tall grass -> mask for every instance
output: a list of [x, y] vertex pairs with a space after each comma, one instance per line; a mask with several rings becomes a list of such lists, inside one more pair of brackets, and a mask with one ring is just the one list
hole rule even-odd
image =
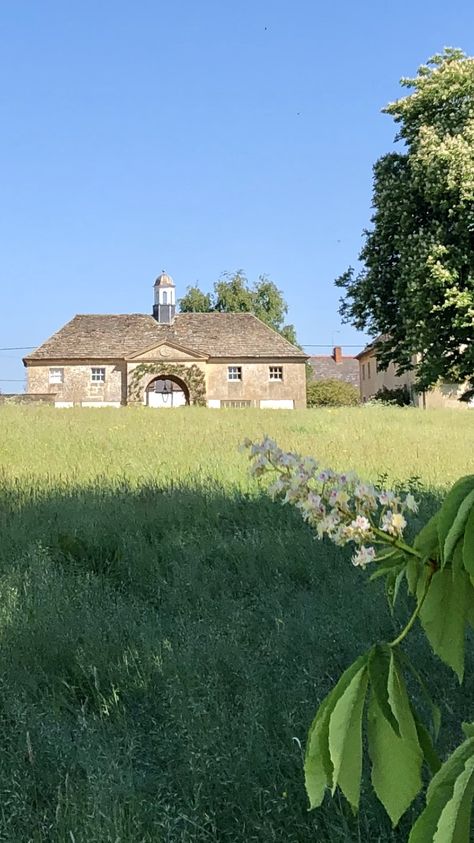
[[[401, 619], [388, 615], [381, 594], [351, 565], [347, 553], [316, 541], [295, 512], [272, 503], [248, 477], [246, 458], [236, 448], [244, 436], [256, 437], [267, 431], [286, 447], [314, 454], [330, 465], [354, 467], [369, 478], [384, 473], [403, 482], [417, 474], [425, 485], [422, 520], [434, 505], [437, 492], [463, 472], [473, 471], [474, 417], [467, 413], [426, 413], [368, 408], [344, 411], [278, 413], [237, 411], [62, 411], [4, 407], [0, 412], [1, 473], [0, 481], [0, 840], [96, 843], [132, 841], [211, 841], [229, 843], [236, 841], [402, 841], [411, 816], [394, 833], [366, 785], [360, 817], [354, 819], [342, 801], [327, 801], [319, 812], [308, 813], [302, 778], [302, 745], [317, 704], [346, 665], [374, 640], [392, 636]], [[422, 636], [414, 635], [410, 650], [443, 709], [442, 751], [459, 741], [457, 722], [468, 713], [473, 681], [459, 689], [450, 673], [430, 656]]]

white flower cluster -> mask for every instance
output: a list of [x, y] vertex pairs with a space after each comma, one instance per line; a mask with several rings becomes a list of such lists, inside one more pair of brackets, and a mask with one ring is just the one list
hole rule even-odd
[[303, 517], [315, 530], [319, 538], [327, 537], [340, 547], [352, 541], [358, 548], [352, 560], [354, 565], [364, 567], [376, 558], [375, 544], [393, 544], [400, 539], [407, 524], [404, 512], [417, 513], [418, 505], [410, 493], [403, 497], [392, 491], [378, 489], [372, 485], [362, 482], [354, 472], [338, 473], [330, 469], [322, 469], [315, 459], [282, 451], [272, 439], [266, 437], [259, 444], [246, 439], [242, 447], [250, 449], [251, 474], [258, 478], [272, 472], [275, 476], [268, 489], [271, 496], [293, 504], [299, 509]]

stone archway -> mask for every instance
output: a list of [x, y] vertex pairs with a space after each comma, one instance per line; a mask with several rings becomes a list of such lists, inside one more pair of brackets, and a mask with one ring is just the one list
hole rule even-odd
[[175, 375], [160, 375], [151, 379], [145, 388], [144, 397], [144, 402], [146, 406], [160, 409], [169, 409], [190, 404], [189, 389], [184, 381]]
[[[145, 391], [148, 383], [156, 378], [162, 378], [170, 380], [173, 375], [184, 384], [188, 392], [188, 403], [197, 406], [206, 406], [206, 387], [205, 376], [201, 368], [195, 364], [187, 365], [175, 363], [141, 363], [131, 372], [128, 390], [130, 403], [145, 403]], [[155, 376], [148, 380], [147, 376]]]

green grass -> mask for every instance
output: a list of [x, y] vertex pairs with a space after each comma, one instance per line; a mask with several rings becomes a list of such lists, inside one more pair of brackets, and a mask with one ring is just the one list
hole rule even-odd
[[[411, 812], [395, 833], [373, 796], [366, 776], [361, 814], [354, 819], [341, 799], [327, 800], [319, 811], [308, 813], [303, 783], [301, 749], [316, 706], [351, 660], [375, 640], [392, 637], [408, 607], [402, 600], [398, 618], [391, 618], [379, 591], [350, 562], [350, 553], [316, 542], [295, 511], [272, 503], [248, 477], [247, 457], [236, 449], [243, 438], [269, 432], [285, 447], [312, 454], [337, 467], [354, 468], [372, 479], [383, 473], [402, 483], [417, 475], [424, 485], [422, 520], [431, 511], [441, 490], [461, 474], [474, 471], [474, 414], [373, 408], [300, 412], [95, 410], [66, 411], [5, 407], [0, 410], [0, 790], [0, 840], [93, 843], [215, 841], [287, 841], [291, 843], [405, 840]], [[464, 687], [429, 652], [422, 635], [415, 633], [408, 647], [443, 710], [442, 753], [460, 741], [459, 719], [472, 717], [472, 658]]]

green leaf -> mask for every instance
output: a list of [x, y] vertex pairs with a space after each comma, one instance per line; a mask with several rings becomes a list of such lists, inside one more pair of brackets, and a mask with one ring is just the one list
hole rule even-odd
[[465, 499], [474, 489], [474, 475], [469, 475], [458, 480], [454, 485], [444, 500], [439, 512], [438, 523], [438, 535], [441, 552], [441, 559], [443, 566], [447, 561], [444, 554], [445, 543], [448, 535], [455, 521], [458, 512], [461, 505]]
[[472, 576], [474, 576], [474, 509], [471, 509], [464, 531], [463, 552], [463, 564], [466, 570]]
[[460, 505], [453, 523], [446, 537], [443, 553], [445, 562], [450, 561], [454, 550], [458, 542], [462, 537], [470, 514], [474, 506], [474, 488], [463, 500]]
[[439, 510], [424, 526], [417, 535], [414, 541], [413, 545], [415, 549], [422, 553], [423, 559], [438, 559], [439, 555], [439, 541], [438, 532]]
[[370, 684], [379, 708], [383, 715], [397, 735], [399, 736], [400, 732], [398, 722], [389, 704], [388, 695], [388, 678], [391, 659], [392, 654], [389, 645], [383, 644], [374, 646], [369, 654], [368, 667]]
[[365, 664], [353, 678], [350, 684], [336, 702], [329, 723], [329, 749], [334, 771], [333, 776], [333, 794], [338, 784], [354, 810], [358, 809], [360, 794], [360, 784], [362, 768], [362, 716], [368, 680], [367, 668]]
[[364, 654], [357, 659], [342, 675], [336, 685], [323, 701], [320, 706], [309, 730], [306, 747], [304, 767], [305, 785], [310, 804], [310, 809], [317, 807], [322, 803], [326, 788], [332, 788], [333, 782], [333, 766], [329, 750], [329, 723], [331, 714], [337, 701], [342, 695], [354, 677], [367, 663], [368, 654]]
[[405, 563], [396, 562], [393, 564], [388, 564], [380, 565], [371, 575], [369, 579], [373, 581], [389, 574], [395, 573], [395, 577], [400, 571], [404, 572], [406, 565]]
[[408, 843], [470, 843], [470, 821], [472, 802], [474, 795], [474, 738], [469, 738], [450, 756], [433, 778], [428, 788], [425, 808], [412, 828]]
[[417, 731], [418, 741], [423, 753], [424, 758], [433, 776], [438, 771], [441, 766], [441, 762], [434, 748], [433, 742], [430, 734], [422, 722], [417, 713], [412, 706], [412, 711]]
[[427, 686], [420, 674], [407, 656], [403, 651], [398, 651], [398, 656], [410, 671], [421, 689], [423, 696], [430, 710], [432, 719], [434, 738], [437, 739], [441, 724], [441, 712], [439, 707], [433, 701]]
[[384, 806], [394, 826], [419, 792], [422, 786], [421, 771], [423, 753], [418, 741], [418, 733], [411, 709], [403, 678], [398, 668], [394, 654], [392, 652], [387, 683], [388, 701], [399, 728], [398, 736], [381, 710], [374, 691], [372, 691], [368, 714], [368, 732], [369, 752], [372, 763], [372, 781], [376, 794]]
[[420, 611], [420, 620], [426, 635], [435, 653], [449, 666], [457, 673], [460, 682], [462, 682], [464, 671], [465, 626], [469, 580], [465, 571], [458, 566], [452, 566], [439, 571], [434, 574], [425, 600]]
[[414, 596], [416, 594], [419, 581], [422, 575], [426, 573], [426, 567], [423, 563], [422, 560], [413, 556], [410, 556], [407, 562], [406, 569], [406, 574], [408, 589], [409, 593]]
[[401, 584], [405, 575], [405, 566], [396, 573], [394, 572], [387, 578], [386, 585], [386, 595], [391, 613], [393, 614], [396, 602]]
[[464, 722], [463, 721], [462, 726], [463, 731], [467, 738], [474, 738], [474, 723], [470, 723]]

